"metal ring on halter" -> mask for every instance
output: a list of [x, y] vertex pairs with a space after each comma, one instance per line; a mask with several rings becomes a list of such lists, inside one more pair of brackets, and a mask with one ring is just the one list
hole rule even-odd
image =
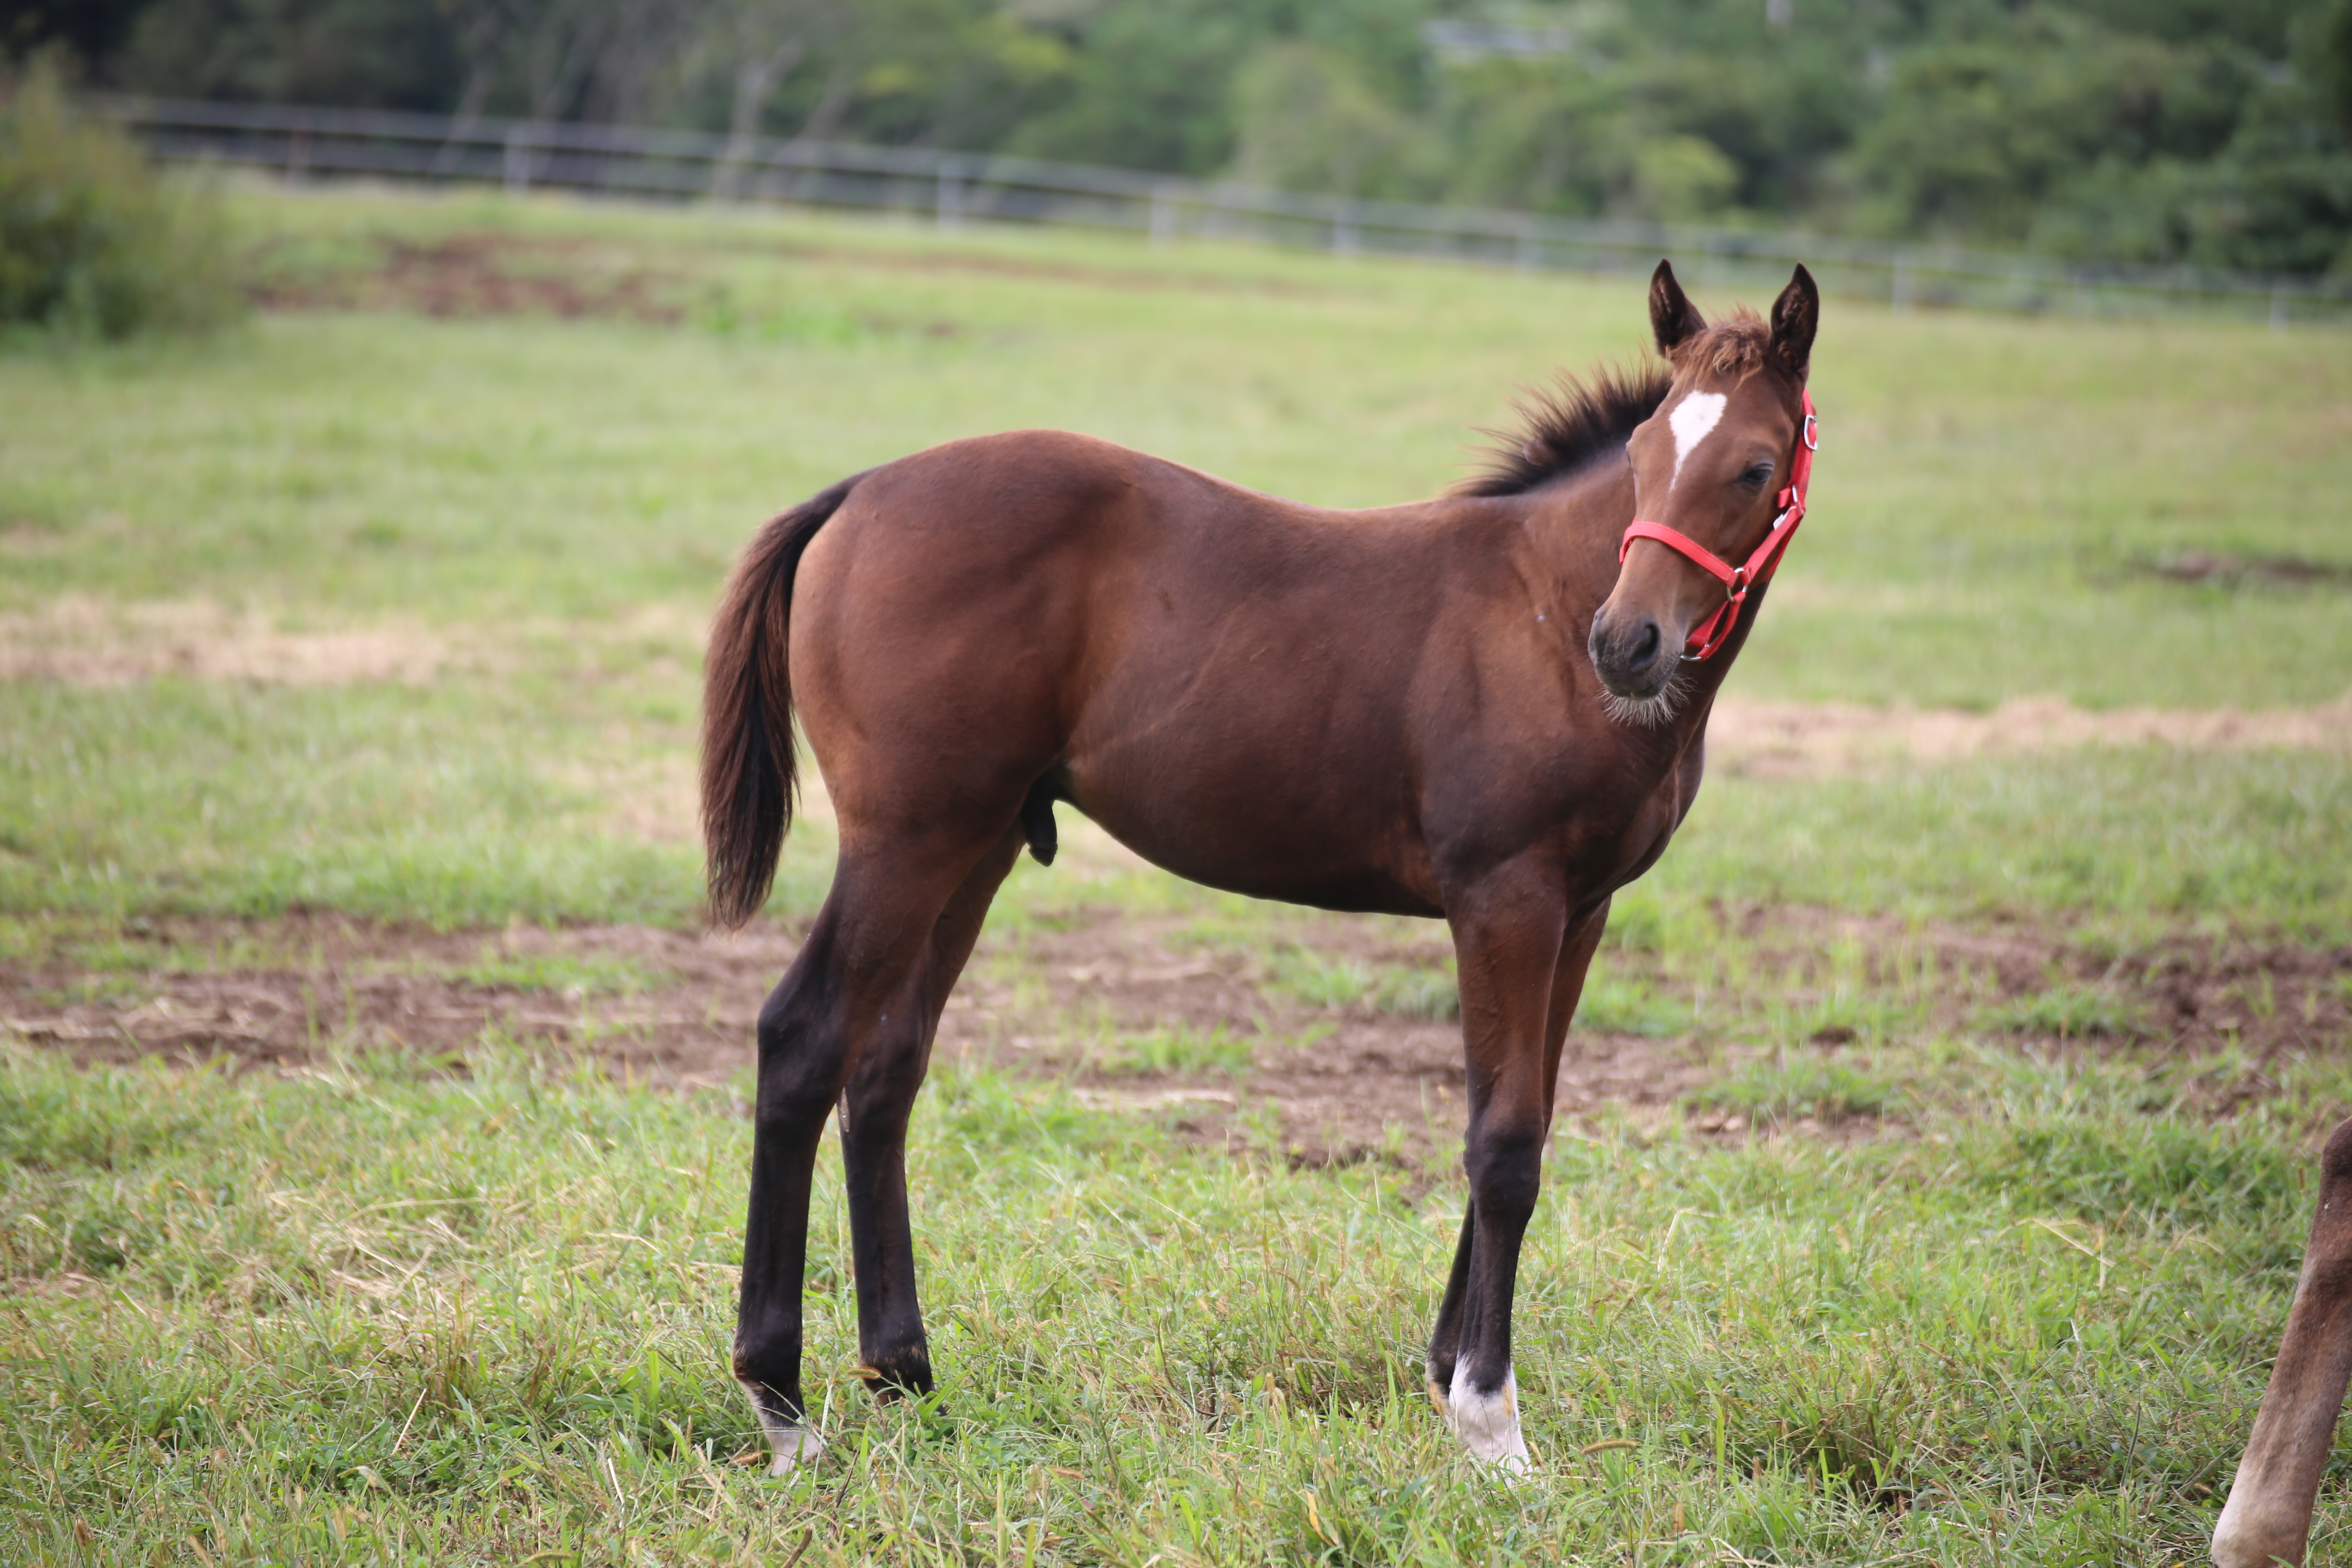
[[1804, 416], [1801, 434], [1805, 447], [1811, 450], [1818, 450], [1818, 421], [1816, 416], [1809, 411]]

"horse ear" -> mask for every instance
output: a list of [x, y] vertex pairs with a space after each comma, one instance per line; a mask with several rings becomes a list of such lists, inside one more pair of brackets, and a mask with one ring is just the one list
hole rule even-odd
[[1662, 259], [1652, 279], [1649, 300], [1651, 318], [1659, 351], [1670, 354], [1677, 345], [1705, 331], [1707, 322], [1682, 289], [1668, 261]]
[[1820, 297], [1814, 279], [1801, 263], [1795, 268], [1791, 279], [1774, 303], [1770, 320], [1772, 346], [1790, 373], [1801, 384], [1807, 379], [1811, 350], [1818, 329]]

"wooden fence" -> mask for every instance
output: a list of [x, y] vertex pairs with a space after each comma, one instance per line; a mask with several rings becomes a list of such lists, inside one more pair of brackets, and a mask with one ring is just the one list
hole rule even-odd
[[1831, 292], [1876, 296], [1898, 310], [1937, 305], [2105, 316], [2190, 310], [2267, 320], [2274, 328], [2352, 321], [2352, 279], [2064, 261], [2020, 254], [1724, 228], [1569, 218], [1512, 211], [1361, 200], [1023, 158], [637, 128], [261, 105], [111, 98], [98, 109], [132, 131], [157, 158], [269, 169], [290, 180], [345, 177], [543, 188], [656, 198], [771, 202], [912, 212], [946, 227], [978, 221], [1076, 225], [1144, 232], [1157, 244], [1199, 236], [1353, 252], [1427, 257], [1525, 268], [1644, 274], [1667, 254], [1699, 289], [1773, 289], [1802, 259]]

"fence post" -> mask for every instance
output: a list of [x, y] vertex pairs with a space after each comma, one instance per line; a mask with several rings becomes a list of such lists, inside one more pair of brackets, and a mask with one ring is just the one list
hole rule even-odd
[[940, 228], [953, 228], [963, 222], [963, 209], [959, 199], [962, 193], [956, 189], [956, 166], [954, 158], [941, 158], [940, 162], [940, 190], [934, 206]]
[[531, 175], [527, 133], [529, 128], [526, 122], [510, 126], [504, 142], [503, 159], [503, 177], [505, 188], [509, 194], [520, 194], [528, 190]]
[[299, 183], [307, 173], [310, 132], [307, 127], [299, 127], [293, 132], [289, 140], [286, 175], [289, 183]]
[[1898, 250], [1894, 260], [1891, 288], [1891, 303], [1894, 310], [1903, 311], [1909, 310], [1912, 302], [1913, 289], [1910, 258], [1907, 251]]
[[1351, 205], [1343, 201], [1335, 211], [1331, 240], [1331, 251], [1338, 255], [1354, 255], [1358, 248], [1358, 236]]
[[1165, 187], [1154, 185], [1149, 198], [1148, 230], [1150, 244], [1164, 247], [1175, 238], [1177, 216], [1174, 201]]

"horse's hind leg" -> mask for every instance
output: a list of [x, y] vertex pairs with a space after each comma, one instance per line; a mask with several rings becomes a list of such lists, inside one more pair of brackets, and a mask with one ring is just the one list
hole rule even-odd
[[759, 1052], [752, 1167], [733, 1364], [774, 1451], [776, 1474], [815, 1456], [822, 1446], [806, 1426], [801, 1377], [807, 1215], [814, 1157], [825, 1117], [926, 950], [940, 911], [970, 867], [972, 856], [955, 846], [908, 847], [890, 856], [844, 857], [827, 901], [787, 974], [762, 1008], [758, 1024]]
[[2259, 1568], [2302, 1563], [2321, 1476], [2327, 1464], [2335, 1428], [2352, 1374], [2352, 1120], [2336, 1128], [2324, 1151], [2318, 1206], [2283, 1341], [2263, 1403], [2214, 1535], [2211, 1558], [2220, 1568]]
[[854, 1269], [857, 1293], [861, 1359], [877, 1394], [929, 1394], [934, 1384], [916, 1285], [905, 1164], [905, 1144], [913, 1102], [925, 1076], [941, 1010], [973, 947], [994, 894], [1016, 858], [1024, 838], [1018, 829], [1011, 831], [975, 866], [940, 914], [923, 957], [850, 1075], [840, 1110]]

